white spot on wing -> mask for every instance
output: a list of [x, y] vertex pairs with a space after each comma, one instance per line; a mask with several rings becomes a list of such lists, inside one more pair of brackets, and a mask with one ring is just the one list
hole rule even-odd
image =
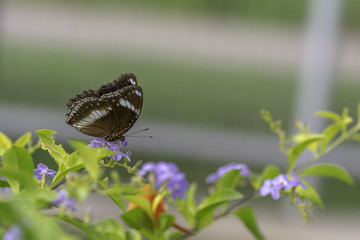
[[135, 79], [130, 78], [129, 80], [132, 85], [135, 85], [137, 83], [133, 80]]
[[121, 98], [120, 101], [120, 105], [124, 107], [128, 106], [127, 105], [125, 100]]
[[140, 91], [136, 90], [135, 89], [135, 94], [139, 96], [141, 96], [142, 95]]

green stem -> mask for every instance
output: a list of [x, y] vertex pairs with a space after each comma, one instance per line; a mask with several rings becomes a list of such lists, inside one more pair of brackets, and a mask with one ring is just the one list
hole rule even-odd
[[[234, 210], [247, 203], [257, 197], [257, 195], [255, 191], [254, 193], [253, 193], [245, 198], [242, 199], [237, 202], [225, 210], [225, 211], [218, 215], [214, 217], [214, 220], [220, 219], [220, 218], [224, 217], [229, 214]], [[196, 230], [198, 229], [194, 228], [190, 230], [184, 233], [184, 234], [174, 240], [183, 240], [188, 238], [195, 234], [198, 231]]]
[[343, 134], [330, 144], [329, 145], [327, 149], [325, 150], [323, 155], [327, 153], [340, 144], [344, 141], [346, 140], [355, 134], [360, 130], [360, 123], [357, 123], [355, 126], [348, 131], [347, 130], [347, 134]]
[[[61, 186], [61, 185], [65, 183], [67, 178], [66, 177], [64, 178], [57, 183], [57, 184], [52, 187], [52, 190], [54, 190]], [[84, 170], [81, 170], [75, 173], [77, 174], [81, 174], [87, 171], [85, 170], [87, 169], [82, 169]]]
[[44, 188], [45, 184], [46, 177], [46, 173], [44, 173], [43, 175], [42, 173], [41, 179], [41, 183], [40, 181], [41, 187], [42, 188]]
[[245, 198], [242, 199], [237, 202], [225, 210], [225, 211], [218, 215], [214, 217], [214, 219], [218, 219], [224, 217], [229, 214], [234, 210], [238, 208], [243, 205], [244, 205], [255, 198], [256, 198], [257, 195], [255, 191], [254, 193], [253, 193]]
[[302, 169], [310, 165], [323, 156], [328, 153], [343, 142], [351, 137], [355, 134], [360, 130], [360, 123], [357, 123], [357, 124], [344, 134], [342, 134], [330, 144], [328, 146], [324, 151], [324, 152], [301, 164], [294, 169], [294, 172], [298, 172], [300, 168], [301, 169]]

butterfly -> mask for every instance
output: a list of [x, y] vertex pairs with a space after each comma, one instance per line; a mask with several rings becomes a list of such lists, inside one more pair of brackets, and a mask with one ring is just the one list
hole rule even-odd
[[68, 109], [66, 116], [66, 122], [82, 133], [91, 136], [104, 139], [105, 141], [112, 142], [122, 141], [125, 139], [124, 135], [134, 124], [138, 118], [142, 109], [143, 101], [143, 92], [140, 86], [137, 85], [137, 81], [135, 75], [131, 73], [125, 73], [110, 83], [102, 85], [98, 90], [86, 90], [69, 99], [69, 101], [67, 105]]

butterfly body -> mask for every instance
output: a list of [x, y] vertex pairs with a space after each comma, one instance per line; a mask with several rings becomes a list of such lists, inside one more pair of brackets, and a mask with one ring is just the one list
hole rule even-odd
[[74, 127], [79, 131], [87, 135], [100, 138], [110, 142], [115, 142], [119, 140], [124, 140], [124, 135], [135, 123], [141, 112], [143, 101], [143, 93], [141, 87], [137, 85], [136, 76], [130, 73], [126, 73], [110, 83], [103, 85], [97, 90], [86, 90], [72, 98], [69, 99], [68, 110], [66, 122], [70, 125]]

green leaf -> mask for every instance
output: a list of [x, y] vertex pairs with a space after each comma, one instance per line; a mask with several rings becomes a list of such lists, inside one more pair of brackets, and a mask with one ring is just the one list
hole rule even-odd
[[11, 148], [12, 144], [12, 142], [10, 138], [6, 136], [3, 132], [0, 131], [0, 149], [4, 150], [4, 152]]
[[[63, 216], [57, 216], [57, 217], [75, 227], [81, 231], [86, 237], [86, 239], [93, 240], [95, 240], [102, 239], [100, 234], [91, 226], [90, 226], [83, 221], [79, 219], [71, 217]], [[50, 238], [53, 239], [54, 239], [54, 237]]]
[[177, 209], [182, 215], [190, 226], [193, 227], [195, 219], [194, 219], [196, 212], [195, 200], [195, 196], [197, 185], [193, 183], [193, 185], [192, 183], [187, 191], [185, 199], [179, 198], [177, 199], [176, 203], [176, 207]]
[[144, 234], [149, 237], [151, 234], [153, 230], [153, 224], [152, 220], [145, 211], [139, 208], [135, 208], [121, 215], [121, 217], [126, 224], [130, 227], [142, 232]]
[[234, 169], [230, 171], [229, 171], [223, 175], [220, 179], [217, 184], [217, 190], [228, 189], [235, 189], [235, 188], [241, 177], [239, 173], [241, 171], [238, 169]]
[[195, 216], [195, 225], [196, 229], [199, 229], [204, 228], [210, 225], [214, 220], [214, 212], [216, 208], [225, 203], [223, 202], [219, 202], [214, 204], [213, 204], [203, 208], [198, 211], [197, 212]]
[[108, 189], [109, 187], [109, 181], [108, 177], [106, 177], [103, 179], [98, 181], [98, 182], [100, 189]]
[[[126, 240], [141, 240], [143, 239], [140, 233], [132, 229], [128, 230], [126, 232]], [[113, 240], [112, 238], [111, 240]]]
[[247, 228], [253, 235], [257, 240], [263, 240], [265, 239], [260, 230], [256, 221], [254, 211], [252, 207], [246, 207], [236, 210], [233, 214], [236, 216], [242, 221]]
[[157, 230], [158, 237], [159, 236], [160, 236], [168, 229], [174, 224], [175, 220], [175, 216], [167, 214], [159, 214], [158, 219], [156, 231]]
[[124, 199], [121, 192], [118, 188], [110, 188], [104, 191], [107, 196], [116, 204], [120, 207], [122, 211], [126, 212], [126, 208], [125, 204]]
[[[30, 154], [25, 150], [22, 148], [15, 146], [14, 146], [6, 152], [3, 157], [3, 160], [4, 170], [9, 170], [17, 172], [21, 172], [23, 175], [27, 180], [28, 181], [32, 181], [32, 179], [34, 171], [33, 161]], [[16, 177], [16, 178], [11, 177], [7, 177], [8, 182], [13, 192], [17, 193], [24, 188], [21, 185], [22, 181]]]
[[339, 123], [335, 123], [330, 125], [323, 131], [324, 139], [322, 145], [322, 152], [324, 152], [326, 148], [326, 145], [342, 130], [343, 125]]
[[141, 207], [149, 216], [150, 218], [152, 215], [151, 206], [149, 200], [143, 197], [135, 195], [134, 196], [130, 195], [128, 195], [124, 197], [126, 200], [135, 204]]
[[335, 122], [340, 122], [342, 118], [339, 114], [329, 111], [319, 111], [314, 114], [316, 116], [317, 116], [329, 119]]
[[193, 184], [191, 184], [188, 190], [186, 196], [187, 194], [186, 200], [187, 204], [186, 205], [190, 213], [194, 215], [196, 212], [195, 200], [195, 196], [197, 188], [197, 186], [194, 182]]
[[294, 169], [296, 162], [296, 161], [298, 158], [304, 151], [307, 148], [312, 144], [316, 142], [324, 139], [324, 137], [320, 135], [313, 135], [305, 140], [290, 148], [288, 159], [289, 167], [289, 171], [291, 171]]
[[57, 132], [49, 129], [43, 129], [35, 131], [38, 135], [41, 140], [43, 145], [42, 148], [48, 151], [50, 155], [51, 155], [58, 165], [62, 165], [62, 164], [66, 166], [68, 165], [69, 154], [64, 150], [61, 144], [57, 145], [56, 146], [55, 141], [52, 137], [52, 135], [57, 134]]
[[354, 185], [354, 182], [352, 178], [348, 172], [342, 167], [338, 165], [334, 164], [319, 164], [310, 167], [306, 169], [299, 174], [301, 176], [309, 176], [307, 175], [318, 176], [329, 177], [337, 179], [346, 183], [350, 185]]
[[4, 176], [7, 178], [9, 185], [11, 188], [13, 193], [19, 193], [20, 190], [25, 190], [30, 191], [38, 187], [32, 177], [29, 177], [27, 173], [22, 170], [4, 169], [0, 169], [0, 176]]
[[159, 205], [163, 200], [164, 197], [166, 193], [166, 191], [162, 192], [164, 193], [159, 194], [158, 193], [152, 201], [151, 206], [151, 212], [156, 212], [157, 209]]
[[121, 185], [117, 186], [113, 186], [112, 189], [113, 189], [124, 194], [132, 194], [132, 195], [134, 194], [145, 193], [144, 191], [134, 186], [130, 185]]
[[79, 165], [74, 166], [70, 168], [68, 168], [64, 170], [62, 167], [64, 165], [60, 165], [59, 168], [58, 172], [54, 178], [52, 182], [51, 187], [52, 187], [56, 184], [62, 179], [66, 177], [69, 173], [78, 171], [79, 170], [82, 168], [83, 168], [83, 164], [79, 164]]
[[55, 220], [55, 218], [47, 216], [40, 212], [29, 204], [29, 202], [25, 200], [21, 200], [17, 199], [17, 200], [5, 202], [0, 202], [0, 225], [4, 226], [3, 223], [7, 225], [17, 224], [21, 227], [23, 235], [23, 239], [27, 239], [46, 240], [55, 238], [61, 240], [70, 240], [71, 238], [66, 234], [64, 232], [60, 226]]
[[165, 236], [165, 240], [175, 240], [180, 238], [183, 234], [182, 232], [178, 231], [176, 232], [168, 232], [164, 234], [166, 234]]
[[124, 229], [120, 223], [115, 220], [111, 218], [106, 218], [95, 224], [95, 229], [103, 235], [101, 239], [108, 240], [118, 239], [119, 240], [126, 240], [126, 234]]
[[222, 203], [240, 199], [243, 198], [243, 195], [236, 191], [229, 189], [225, 189], [223, 190], [217, 191], [212, 194], [199, 205], [199, 209], [200, 209], [216, 204], [220, 202]]
[[301, 197], [310, 201], [316, 205], [324, 209], [325, 207], [321, 198], [316, 189], [304, 180], [303, 181], [307, 188], [305, 189], [300, 186], [296, 187], [296, 192], [298, 193], [299, 197]]
[[100, 171], [99, 160], [110, 155], [115, 154], [117, 154], [115, 152], [108, 149], [102, 148], [88, 148], [87, 146], [88, 144], [84, 142], [78, 140], [72, 139], [70, 142], [71, 146], [76, 150], [77, 150], [80, 158], [80, 160], [84, 165], [84, 166], [89, 173], [92, 178], [92, 179], [97, 180], [100, 176]]
[[1, 179], [0, 180], [0, 188], [3, 188], [10, 187], [10, 186], [7, 181], [5, 181]]
[[221, 205], [225, 203], [243, 198], [243, 195], [238, 192], [235, 191], [230, 189], [226, 189], [224, 190], [218, 191], [212, 194], [206, 199], [200, 205], [195, 217], [196, 221], [195, 225], [197, 229], [203, 228], [211, 224], [213, 220], [214, 210]]
[[31, 139], [31, 134], [32, 133], [28, 132], [26, 133], [17, 139], [14, 144], [15, 145], [19, 147], [25, 147]]

